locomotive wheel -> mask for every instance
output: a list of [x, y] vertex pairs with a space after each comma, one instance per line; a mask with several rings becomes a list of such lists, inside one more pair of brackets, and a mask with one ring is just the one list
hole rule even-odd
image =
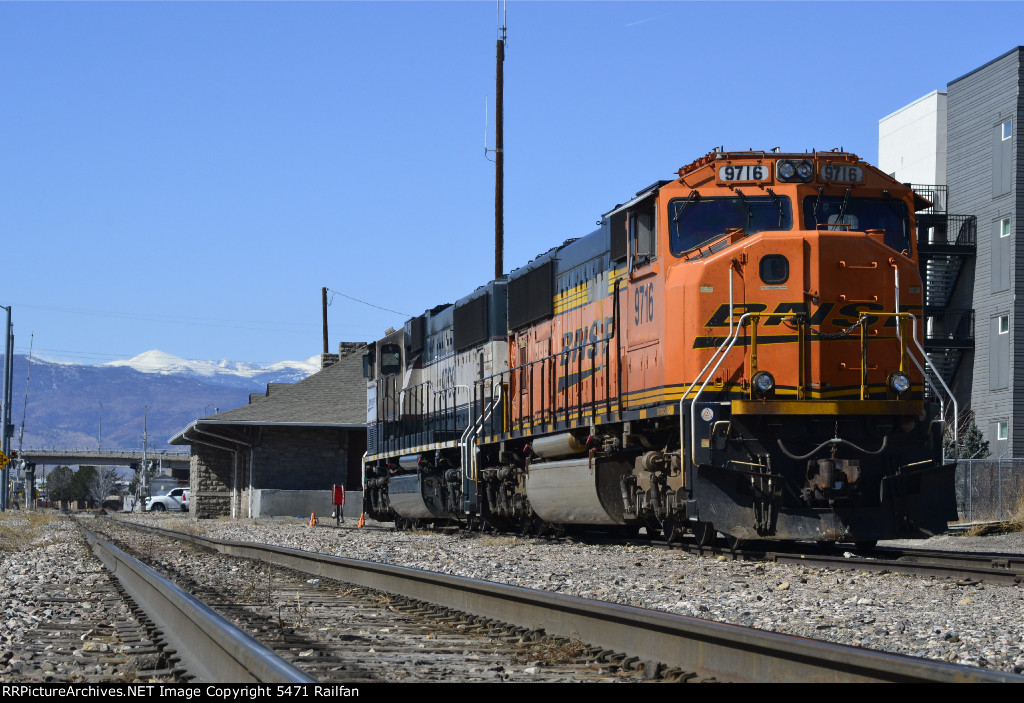
[[[678, 539], [680, 532], [679, 527], [675, 520], [667, 519], [663, 521], [661, 526], [666, 543], [670, 544]], [[652, 536], [656, 535], [656, 531], [652, 531], [652, 527], [647, 526], [648, 534]]]
[[708, 522], [696, 522], [692, 524], [694, 536], [698, 546], [705, 547], [710, 546], [715, 540], [717, 533], [712, 523]]
[[534, 520], [528, 517], [524, 518], [520, 521], [519, 529], [520, 535], [524, 537], [530, 536], [535, 528], [534, 524]]

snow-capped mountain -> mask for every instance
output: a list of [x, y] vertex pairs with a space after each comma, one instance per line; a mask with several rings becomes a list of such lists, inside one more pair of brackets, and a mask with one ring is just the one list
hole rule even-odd
[[193, 420], [247, 404], [250, 394], [266, 392], [267, 383], [294, 383], [319, 370], [319, 356], [304, 361], [275, 363], [265, 366], [247, 363], [187, 360], [153, 349], [128, 360], [95, 365], [49, 362], [34, 356], [29, 374], [27, 357], [16, 355], [13, 372], [12, 421], [16, 427], [11, 446], [17, 449], [24, 415], [24, 448], [141, 448], [145, 424], [150, 450], [172, 450], [166, 441]]
[[302, 379], [319, 370], [320, 366], [319, 354], [304, 361], [283, 361], [263, 366], [249, 362], [187, 360], [158, 350], [150, 350], [127, 360], [108, 362], [100, 366], [130, 368], [142, 373], [168, 375], [196, 376], [208, 379], [231, 379], [230, 383], [235, 383], [240, 379], [254, 381], [257, 385], [264, 386], [268, 382], [293, 382]]

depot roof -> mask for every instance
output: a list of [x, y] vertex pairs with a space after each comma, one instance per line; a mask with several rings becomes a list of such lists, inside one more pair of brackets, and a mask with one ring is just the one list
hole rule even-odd
[[291, 384], [273, 383], [268, 385], [266, 394], [253, 394], [248, 405], [195, 420], [167, 441], [171, 444], [192, 444], [185, 435], [196, 428], [265, 426], [340, 428], [366, 428], [366, 384], [362, 374], [362, 356], [359, 352], [364, 345], [352, 344], [338, 361], [301, 381]]

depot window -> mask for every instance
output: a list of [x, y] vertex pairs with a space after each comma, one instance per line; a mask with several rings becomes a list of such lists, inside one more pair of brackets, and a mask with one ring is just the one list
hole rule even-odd
[[1005, 140], [1012, 138], [1012, 119], [1008, 119], [1002, 123], [1001, 129], [1002, 131], [1002, 139]]
[[1010, 218], [1003, 218], [1000, 222], [1000, 237], [1008, 237], [1010, 234]]
[[782, 231], [791, 230], [793, 225], [791, 199], [786, 196], [759, 196], [703, 197], [695, 192], [688, 197], [673, 199], [669, 204], [670, 245], [673, 255], [679, 256], [721, 237], [729, 229], [742, 229], [748, 236], [763, 231]]
[[996, 438], [1001, 441], [1008, 439], [1008, 421], [998, 421], [996, 429]]
[[998, 330], [999, 334], [1008, 334], [1009, 330], [1009, 315], [1002, 315], [998, 317]]

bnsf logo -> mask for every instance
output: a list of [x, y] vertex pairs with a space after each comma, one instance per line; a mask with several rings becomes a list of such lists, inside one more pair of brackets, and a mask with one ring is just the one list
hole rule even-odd
[[[594, 321], [591, 325], [582, 327], [575, 330], [563, 333], [563, 354], [560, 362], [562, 366], [577, 360], [580, 351], [579, 347], [583, 346], [587, 359], [593, 359], [596, 351], [603, 354], [606, 349], [607, 342], [612, 338], [614, 331], [614, 318], [608, 317], [601, 321]], [[601, 344], [592, 344], [589, 348], [585, 346], [593, 342], [601, 342]]]
[[[849, 303], [838, 309], [834, 317], [829, 318], [836, 307], [836, 303], [824, 302], [808, 318], [808, 325], [819, 326], [827, 321], [838, 328], [846, 328], [856, 323], [862, 313], [882, 312], [886, 309], [881, 303], [869, 302]], [[806, 303], [779, 303], [771, 312], [779, 314], [763, 318], [759, 324], [766, 326], [777, 326], [783, 323], [785, 314], [809, 315]], [[730, 323], [730, 309], [728, 304], [722, 304], [707, 321], [704, 326], [710, 328], [728, 327]], [[733, 323], [743, 314], [749, 312], [754, 313], [765, 312], [769, 306], [759, 303], [735, 304], [732, 311]], [[902, 305], [900, 312], [911, 312], [922, 309], [920, 305]], [[896, 317], [889, 317], [883, 326], [896, 327]], [[868, 315], [867, 324], [872, 325], [878, 321], [879, 317]]]

